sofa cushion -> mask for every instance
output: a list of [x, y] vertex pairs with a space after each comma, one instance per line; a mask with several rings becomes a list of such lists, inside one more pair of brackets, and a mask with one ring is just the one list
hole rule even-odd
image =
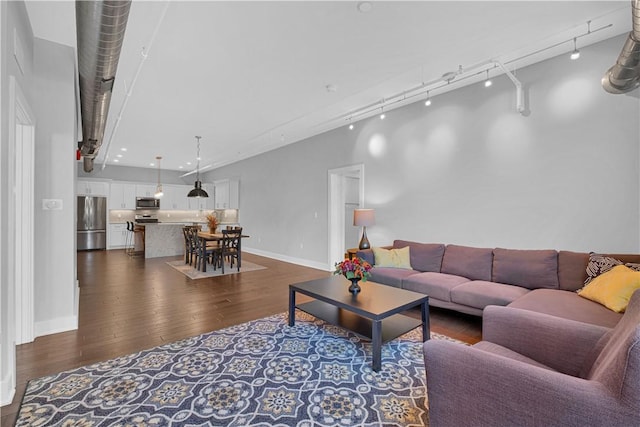
[[586, 270], [589, 259], [589, 254], [585, 253], [566, 251], [558, 251], [558, 273], [559, 289], [571, 291], [575, 291], [581, 288], [584, 284], [586, 277]]
[[492, 281], [520, 286], [530, 289], [543, 288], [547, 288], [558, 289], [558, 253], [554, 250], [517, 250], [496, 248], [494, 251]]
[[356, 251], [356, 257], [357, 257], [365, 261], [366, 261], [373, 266], [375, 262], [374, 255], [373, 251], [370, 249], [365, 249], [361, 250]]
[[454, 245], [447, 245], [444, 254], [442, 263], [441, 272], [444, 273], [465, 277], [472, 280], [478, 280], [491, 281], [492, 275], [493, 248], [478, 248]]
[[414, 270], [401, 269], [384, 267], [373, 267], [370, 271], [370, 276], [369, 280], [391, 286], [401, 288], [403, 279], [418, 272]]
[[431, 272], [424, 272], [409, 276], [403, 280], [402, 287], [405, 289], [426, 294], [431, 298], [449, 302], [451, 301], [450, 294], [451, 289], [470, 280], [466, 278], [459, 276], [447, 274]]
[[634, 270], [624, 265], [617, 265], [608, 271], [591, 280], [587, 285], [578, 292], [580, 296], [599, 303], [610, 309], [618, 313], [624, 312], [634, 291], [640, 288], [640, 272]]
[[428, 271], [435, 272], [440, 272], [445, 246], [444, 244], [429, 244], [400, 240], [395, 240], [393, 246], [395, 248], [410, 247], [410, 255], [411, 265], [413, 269], [424, 272]]
[[536, 289], [519, 298], [508, 306], [547, 314], [572, 320], [593, 324], [610, 328], [615, 326], [623, 315], [614, 312], [599, 304], [581, 297], [576, 292], [545, 289]]
[[375, 266], [380, 267], [388, 267], [395, 268], [412, 269], [410, 262], [410, 248], [408, 245], [407, 247], [394, 249], [386, 249], [378, 247], [373, 247], [372, 250], [374, 254]]
[[525, 288], [508, 284], [498, 283], [486, 281], [470, 281], [457, 286], [451, 290], [451, 300], [452, 302], [477, 308], [483, 309], [488, 305], [506, 305], [531, 291]]

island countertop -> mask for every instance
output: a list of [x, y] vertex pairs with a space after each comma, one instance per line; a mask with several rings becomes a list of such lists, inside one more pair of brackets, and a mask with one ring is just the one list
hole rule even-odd
[[160, 223], [148, 223], [144, 224], [145, 228], [145, 258], [152, 258], [174, 256], [184, 254], [184, 236], [182, 231], [183, 225], [192, 224], [183, 222], [177, 223], [158, 222]]

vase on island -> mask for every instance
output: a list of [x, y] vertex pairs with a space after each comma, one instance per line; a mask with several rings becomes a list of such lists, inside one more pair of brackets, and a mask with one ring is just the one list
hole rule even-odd
[[348, 289], [354, 296], [358, 294], [361, 290], [360, 286], [359, 285], [360, 278], [350, 278], [348, 279], [352, 282]]

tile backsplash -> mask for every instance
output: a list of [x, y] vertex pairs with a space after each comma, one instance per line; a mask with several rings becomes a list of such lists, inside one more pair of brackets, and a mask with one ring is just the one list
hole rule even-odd
[[[202, 223], [206, 222], [206, 215], [213, 211], [207, 210], [184, 210], [186, 211], [175, 210], [138, 211], [134, 210], [109, 210], [109, 223], [123, 223], [129, 221], [134, 221], [136, 214], [144, 214], [149, 213], [156, 216], [160, 222], [198, 222]], [[221, 224], [238, 224], [239, 215], [238, 209], [218, 209], [214, 211]]]

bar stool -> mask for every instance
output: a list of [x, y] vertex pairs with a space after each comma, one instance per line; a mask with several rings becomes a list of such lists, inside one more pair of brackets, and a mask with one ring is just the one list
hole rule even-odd
[[133, 238], [133, 223], [129, 221], [126, 222], [127, 226], [127, 233], [125, 243], [125, 253], [130, 254], [133, 249], [133, 244], [132, 246]]
[[[145, 252], [145, 226], [138, 225], [132, 222], [132, 236], [133, 236], [130, 255], [133, 256], [144, 256]], [[135, 251], [136, 241], [139, 238], [141, 242], [142, 250], [138, 251]]]

